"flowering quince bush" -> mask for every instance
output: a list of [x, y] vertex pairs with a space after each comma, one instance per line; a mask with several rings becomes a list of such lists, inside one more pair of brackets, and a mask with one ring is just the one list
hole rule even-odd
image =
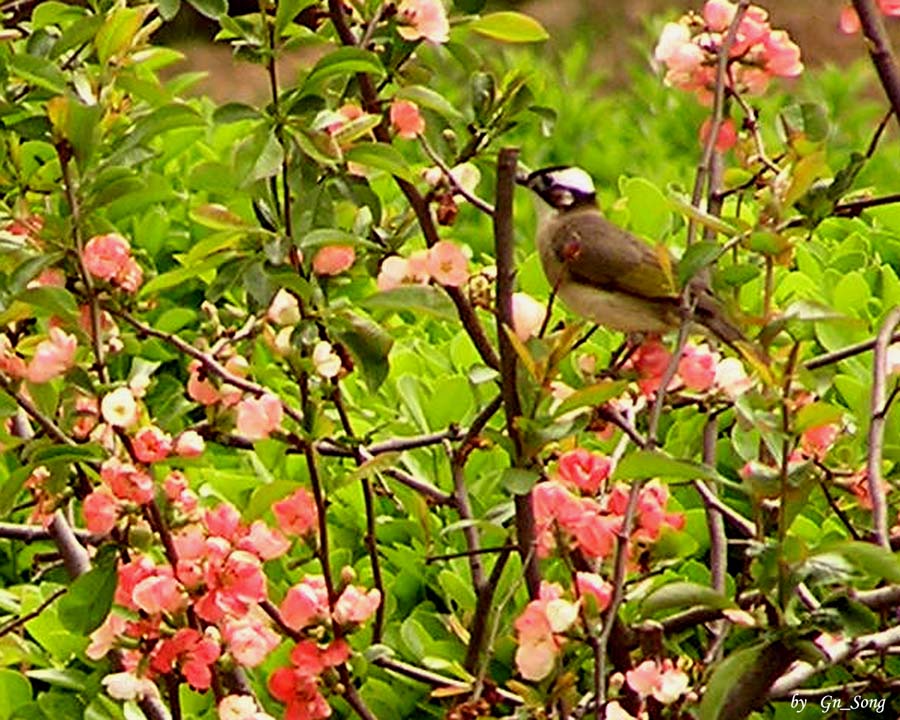
[[[574, 43], [556, 63], [528, 48], [549, 39], [540, 24], [520, 12], [486, 12], [481, 0], [375, 2], [264, 0], [254, 14], [230, 15], [225, 0], [188, 0], [218, 25], [217, 39], [260, 68], [271, 95], [260, 107], [190, 95], [195, 76], [171, 74], [180, 53], [153, 44], [153, 33], [180, 12], [181, 1], [32, 2], [5, 6], [0, 41], [0, 573], [0, 718], [307, 720], [326, 718], [765, 718], [797, 715], [795, 697], [896, 698], [900, 522], [895, 494], [900, 420], [894, 407], [900, 373], [900, 232], [890, 126], [866, 65], [809, 74], [789, 33], [760, 5], [714, 0], [665, 25], [646, 48], [659, 73], [637, 72], [627, 95], [599, 97], [585, 42]], [[530, 203], [512, 194], [519, 160], [529, 167], [578, 161], [597, 176], [601, 206], [613, 221], [678, 256], [671, 285], [683, 288], [684, 322], [670, 335], [630, 337], [588, 326], [554, 301], [533, 248]], [[702, 276], [748, 335], [730, 346], [695, 331], [691, 293]], [[896, 3], [855, 1], [834, 23], [883, 50], [877, 15], [897, 15]], [[887, 97], [900, 98], [896, 62], [886, 49], [876, 66]], [[281, 61], [300, 50], [307, 64], [291, 79]], [[684, 180], [699, 167], [692, 193]]]

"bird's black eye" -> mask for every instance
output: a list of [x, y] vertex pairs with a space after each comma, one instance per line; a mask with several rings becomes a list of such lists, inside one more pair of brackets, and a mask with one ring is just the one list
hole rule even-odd
[[560, 208], [568, 208], [574, 203], [574, 195], [569, 189], [561, 187], [552, 187], [547, 192], [548, 201], [553, 207]]

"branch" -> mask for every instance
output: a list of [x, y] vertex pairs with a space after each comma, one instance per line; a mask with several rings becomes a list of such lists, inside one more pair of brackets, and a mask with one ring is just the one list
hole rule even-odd
[[[840, 350], [822, 355], [805, 362], [802, 366], [808, 370], [815, 370], [844, 360], [849, 358], [869, 351], [875, 348], [877, 342], [877, 338], [849, 346]], [[890, 338], [889, 344], [900, 341], [900, 333], [895, 333]]]
[[[712, 121], [701, 159], [698, 165], [691, 200], [692, 205], [699, 208], [705, 186], [709, 177], [717, 138], [723, 121], [725, 94], [725, 84], [730, 50], [735, 40], [738, 28], [749, 5], [749, 0], [739, 0], [735, 13], [718, 53], [714, 97]], [[696, 235], [697, 223], [690, 218], [688, 228], [687, 241], [688, 247], [692, 244]]]
[[[110, 307], [105, 307], [111, 314], [124, 320], [142, 334], [160, 339], [174, 347], [184, 354], [199, 361], [206, 372], [210, 372], [229, 384], [258, 397], [267, 394], [274, 394], [271, 390], [261, 385], [230, 372], [210, 354], [197, 349], [173, 333], [158, 330], [142, 322], [126, 312]], [[303, 425], [303, 418], [302, 414], [280, 399], [284, 413], [299, 424]]]
[[820, 672], [842, 664], [866, 650], [882, 651], [900, 643], [900, 626], [871, 634], [860, 636], [837, 644], [829, 649], [828, 654], [829, 659], [814, 666], [808, 663], [801, 664], [783, 675], [770, 687], [767, 699], [772, 700], [788, 696]]
[[[0, 538], [14, 540], [28, 543], [56, 539], [55, 535], [49, 530], [40, 525], [31, 525], [0, 522]], [[106, 535], [94, 534], [84, 530], [76, 530], [72, 530], [77, 542], [96, 545], [106, 540]]]
[[[62, 556], [64, 565], [70, 576], [74, 579], [88, 572], [91, 568], [91, 563], [87, 552], [80, 543], [61, 510], [57, 510], [52, 517], [48, 530]], [[170, 715], [168, 711], [158, 698], [146, 696], [139, 701], [140, 707], [149, 720], [170, 720]], [[121, 658], [117, 653], [113, 655], [114, 664], [121, 668]]]
[[[475, 688], [470, 683], [443, 675], [391, 658], [382, 656], [372, 660], [373, 664], [400, 675], [438, 688], [454, 688], [466, 691], [471, 691]], [[517, 706], [525, 705], [525, 701], [521, 696], [498, 687], [495, 691], [504, 701]]]
[[869, 54], [895, 115], [900, 123], [900, 76], [890, 39], [885, 29], [881, 15], [873, 0], [851, 0], [859, 18], [861, 27], [868, 44]]
[[[514, 291], [516, 270], [514, 260], [513, 205], [518, 149], [504, 148], [499, 153], [497, 167], [496, 208], [493, 218], [495, 253], [497, 268], [496, 295], [496, 318], [500, 352], [501, 391], [506, 418], [506, 428], [514, 449], [513, 465], [521, 468], [526, 460], [523, 443], [519, 430], [518, 421], [522, 413], [517, 387], [517, 355], [508, 334], [513, 329], [512, 296]], [[540, 576], [535, 551], [536, 535], [531, 493], [514, 496], [517, 538], [530, 599], [536, 598], [539, 592]]]
[[34, 421], [38, 423], [47, 435], [58, 442], [68, 445], [75, 445], [75, 442], [64, 433], [55, 423], [52, 419], [43, 414], [29, 398], [15, 390], [11, 382], [0, 372], [0, 388], [12, 397], [16, 402]]
[[885, 492], [882, 486], [882, 465], [884, 434], [887, 411], [889, 406], [886, 395], [887, 351], [894, 331], [900, 323], [900, 307], [896, 307], [887, 316], [877, 337], [874, 350], [873, 384], [871, 398], [871, 418], [868, 436], [868, 451], [867, 466], [868, 484], [871, 501], [875, 534], [877, 543], [890, 550], [890, 542]]

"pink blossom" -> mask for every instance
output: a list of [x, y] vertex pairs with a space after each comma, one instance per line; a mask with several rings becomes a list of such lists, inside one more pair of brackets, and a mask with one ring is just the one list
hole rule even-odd
[[765, 70], [773, 75], [783, 77], [795, 77], [800, 75], [804, 68], [803, 64], [800, 60], [801, 52], [799, 46], [793, 42], [785, 31], [781, 30], [771, 31], [766, 39], [765, 46], [767, 55], [766, 60]]
[[155, 615], [163, 612], [172, 613], [180, 609], [184, 606], [186, 599], [179, 582], [173, 578], [170, 568], [165, 568], [166, 572], [161, 569], [159, 573], [145, 578], [136, 584], [132, 592], [132, 600], [139, 609], [151, 615]]
[[199, 617], [210, 622], [219, 623], [226, 615], [241, 616], [247, 613], [251, 606], [265, 599], [267, 595], [265, 578], [260, 559], [251, 553], [241, 550], [235, 550], [227, 555], [224, 559], [210, 558], [204, 572], [207, 593], [196, 602], [195, 608]]
[[280, 614], [285, 623], [293, 630], [302, 630], [310, 625], [327, 618], [329, 610], [328, 598], [326, 586], [322, 576], [306, 576], [302, 582], [290, 588], [280, 606]]
[[577, 448], [561, 455], [558, 464], [558, 473], [562, 479], [589, 494], [596, 494], [609, 476], [611, 468], [611, 460], [600, 452], [592, 452], [583, 448]]
[[27, 367], [25, 374], [26, 379], [35, 384], [44, 383], [62, 375], [70, 369], [74, 364], [75, 353], [77, 348], [77, 341], [74, 335], [68, 334], [56, 327], [52, 327], [49, 332], [49, 337], [38, 344], [35, 353]]
[[143, 271], [134, 258], [129, 257], [121, 271], [117, 273], [113, 282], [123, 290], [130, 293], [135, 293], [139, 288], [143, 279]]
[[202, 436], [194, 430], [187, 430], [179, 435], [175, 441], [174, 450], [175, 454], [183, 458], [194, 458], [199, 456], [205, 451], [205, 442]]
[[405, 39], [411, 41], [422, 39], [438, 44], [445, 43], [449, 40], [449, 24], [445, 10], [441, 0], [402, 0], [398, 7], [398, 17], [403, 24], [397, 28], [399, 34]]
[[728, 29], [736, 13], [736, 5], [728, 0], [708, 0], [704, 6], [703, 12], [703, 16], [709, 30], [716, 32], [723, 32]]
[[841, 31], [846, 34], [854, 34], [860, 31], [861, 27], [860, 20], [855, 8], [851, 5], [845, 5], [841, 11], [839, 25]]
[[577, 617], [577, 605], [561, 599], [562, 591], [559, 585], [542, 582], [538, 599], [531, 601], [514, 623], [517, 634], [518, 646], [515, 658], [517, 668], [526, 680], [540, 681], [552, 672], [562, 641], [556, 634], [565, 631]]
[[220, 657], [220, 649], [217, 643], [192, 628], [182, 628], [171, 638], [165, 639], [158, 643], [151, 654], [150, 667], [160, 673], [170, 673], [177, 667], [193, 689], [202, 691], [210, 687], [212, 679], [211, 665]]
[[353, 264], [355, 260], [355, 249], [349, 245], [335, 245], [321, 247], [313, 258], [312, 263], [313, 270], [317, 275], [332, 276], [340, 274], [349, 269]]
[[115, 645], [117, 640], [123, 636], [127, 623], [125, 618], [114, 613], [109, 613], [101, 626], [96, 629], [90, 636], [90, 644], [84, 653], [92, 660], [101, 660]]
[[109, 533], [115, 525], [119, 514], [119, 503], [109, 492], [102, 488], [93, 491], [84, 498], [82, 508], [86, 527], [89, 532], [99, 534]]
[[671, 360], [671, 355], [658, 338], [651, 338], [646, 340], [639, 346], [630, 359], [630, 364], [639, 374], [638, 385], [642, 394], [649, 396], [656, 392], [659, 386]]
[[545, 305], [524, 292], [517, 292], [512, 295], [512, 314], [513, 328], [518, 338], [523, 342], [532, 337], [537, 336], [545, 320], [547, 309]]
[[602, 612], [608, 607], [611, 601], [613, 588], [611, 584], [595, 573], [583, 572], [579, 571], [576, 575], [576, 586], [580, 595], [593, 597], [596, 602], [597, 611]]
[[315, 528], [318, 516], [316, 506], [312, 495], [304, 488], [298, 488], [292, 495], [277, 502], [273, 506], [273, 511], [279, 526], [284, 533], [303, 536]]
[[202, 364], [197, 360], [193, 360], [189, 366], [190, 375], [187, 385], [187, 393], [190, 398], [204, 405], [212, 405], [219, 401], [220, 397], [219, 392], [209, 379], [202, 372]]
[[246, 667], [255, 667], [261, 664], [280, 643], [281, 637], [263, 622], [256, 618], [249, 615], [243, 618], [226, 618], [222, 627], [222, 635], [228, 650], [238, 663]]
[[730, 399], [734, 400], [752, 387], [752, 380], [746, 373], [740, 360], [736, 358], [725, 358], [718, 363], [716, 367], [715, 386]]
[[822, 460], [827, 454], [832, 445], [835, 443], [840, 433], [840, 425], [835, 423], [830, 423], [806, 429], [801, 435], [800, 442], [801, 450], [806, 456]]
[[425, 128], [425, 121], [421, 114], [417, 105], [411, 101], [403, 100], [394, 100], [391, 105], [390, 110], [390, 122], [392, 127], [401, 138], [408, 139], [413, 139], [424, 132]]
[[681, 670], [676, 668], [671, 660], [666, 658], [660, 664], [653, 660], [646, 660], [635, 668], [626, 672], [626, 681], [630, 688], [643, 698], [652, 696], [662, 704], [670, 704], [674, 702], [687, 690], [689, 683], [689, 677]]
[[698, 392], [706, 392], [713, 384], [716, 377], [716, 355], [706, 349], [688, 345], [684, 349], [678, 365], [678, 374], [688, 389]]
[[86, 271], [97, 278], [104, 280], [112, 280], [121, 272], [125, 272], [130, 257], [130, 245], [126, 239], [118, 234], [113, 233], [93, 237], [85, 245], [83, 251], [83, 260]]
[[619, 701], [610, 701], [605, 708], [604, 720], [638, 720], [620, 705]]
[[365, 622], [375, 613], [381, 602], [381, 592], [377, 589], [372, 589], [367, 592], [362, 588], [352, 585], [348, 585], [341, 594], [335, 604], [334, 613], [334, 619], [339, 625], [360, 624]]
[[269, 678], [268, 687], [272, 696], [286, 705], [285, 719], [290, 720], [323, 720], [331, 715], [331, 709], [320, 692], [318, 686], [318, 676], [326, 669], [346, 662], [350, 655], [350, 648], [343, 639], [332, 642], [326, 649], [309, 640], [303, 640], [297, 643], [290, 657], [292, 666], [279, 668]]
[[155, 426], [149, 426], [138, 431], [132, 439], [132, 449], [139, 462], [148, 463], [158, 462], [167, 458], [172, 451], [172, 440], [170, 436]]
[[279, 557], [289, 550], [291, 543], [282, 533], [269, 527], [262, 520], [256, 520], [251, 525], [246, 534], [237, 542], [237, 547], [253, 553], [265, 561]]
[[153, 498], [155, 489], [152, 477], [144, 471], [129, 463], [122, 462], [115, 456], [105, 461], [101, 466], [100, 476], [112, 492], [115, 497], [139, 504], [149, 503]]
[[238, 403], [237, 410], [236, 427], [239, 434], [250, 440], [259, 440], [267, 438], [269, 434], [280, 427], [283, 416], [283, 408], [280, 400], [272, 394], [267, 393], [259, 397], [249, 397], [242, 400]]
[[464, 284], [468, 278], [468, 260], [459, 245], [449, 241], [440, 241], [428, 250], [427, 267], [429, 275], [440, 284], [453, 287], [458, 287]]
[[[721, 124], [719, 130], [715, 143], [715, 150], [720, 153], [725, 153], [735, 145], [737, 141], [737, 130], [734, 121], [730, 118], [725, 118]], [[700, 141], [704, 146], [708, 140], [710, 134], [712, 123], [712, 117], [708, 117], [701, 126], [700, 133]]]
[[376, 281], [377, 286], [380, 291], [388, 291], [399, 287], [409, 279], [409, 264], [407, 260], [399, 256], [390, 256], [382, 262]]
[[275, 720], [272, 716], [258, 709], [256, 703], [252, 697], [248, 695], [237, 695], [233, 694], [225, 697], [220, 701], [217, 707], [219, 720]]

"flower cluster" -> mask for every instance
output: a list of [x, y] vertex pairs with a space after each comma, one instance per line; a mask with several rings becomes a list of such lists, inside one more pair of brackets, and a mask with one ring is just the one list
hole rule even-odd
[[[668, 23], [664, 28], [654, 54], [656, 60], [667, 68], [666, 84], [695, 93], [703, 103], [711, 102], [715, 86], [718, 54], [737, 11], [737, 5], [729, 0], [707, 0], [701, 17], [691, 12], [676, 23]], [[768, 13], [761, 7], [751, 5], [740, 20], [731, 49], [726, 83], [731, 90], [758, 95], [764, 92], [772, 77], [797, 77], [803, 70], [799, 48], [784, 30], [773, 30], [768, 21]]]
[[82, 255], [82, 260], [86, 271], [95, 278], [106, 281], [127, 292], [134, 293], [139, 288], [143, 278], [142, 270], [131, 254], [131, 249], [128, 240], [118, 234], [112, 233], [93, 237], [85, 244]]
[[[564, 454], [560, 459], [556, 477], [536, 485], [533, 494], [539, 556], [546, 558], [556, 546], [558, 538], [563, 538], [571, 550], [577, 550], [586, 558], [604, 559], [615, 547], [616, 534], [620, 531], [627, 502], [628, 488], [618, 483], [599, 498], [595, 497], [603, 486], [609, 474], [610, 462], [604, 455], [579, 449]], [[684, 523], [683, 515], [664, 511], [668, 501], [668, 490], [656, 481], [646, 484], [641, 490], [637, 509], [636, 524], [632, 539], [653, 541], [658, 538], [663, 526], [681, 529]]]
[[[722, 358], [705, 346], [686, 345], [678, 362], [677, 371], [668, 390], [682, 388], [697, 393], [719, 392], [732, 400], [747, 391], [753, 383], [737, 358]], [[637, 348], [626, 366], [637, 372], [639, 389], [644, 396], [651, 396], [657, 392], [673, 356], [658, 338], [649, 338]]]
[[465, 283], [469, 276], [468, 259], [460, 246], [450, 241], [440, 241], [427, 250], [416, 251], [407, 258], [392, 255], [384, 260], [377, 278], [377, 285], [380, 291], [390, 290], [405, 284], [427, 284], [431, 279], [439, 284], [452, 287], [459, 287]]

